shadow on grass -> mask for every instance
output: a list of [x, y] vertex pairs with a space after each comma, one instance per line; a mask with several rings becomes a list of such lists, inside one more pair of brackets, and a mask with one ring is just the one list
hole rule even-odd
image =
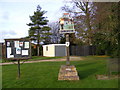
[[96, 75], [94, 74], [100, 70], [100, 68], [103, 68], [103, 65], [97, 66], [97, 62], [91, 62], [89, 63], [80, 64], [78, 65], [79, 64], [75, 65], [77, 69], [79, 77], [81, 78], [79, 79], [84, 79], [92, 75]]
[[98, 70], [95, 68], [91, 68], [93, 69], [88, 69], [80, 71], [79, 69], [78, 74], [78, 76], [81, 78], [79, 79], [84, 79], [90, 76], [90, 75], [94, 75]]

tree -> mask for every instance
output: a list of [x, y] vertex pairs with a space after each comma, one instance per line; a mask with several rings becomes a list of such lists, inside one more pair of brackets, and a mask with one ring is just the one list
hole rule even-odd
[[120, 28], [119, 30], [120, 22], [120, 6], [120, 2], [116, 3], [118, 2], [80, 2], [83, 0], [72, 0], [72, 3], [74, 3], [70, 5], [73, 6], [72, 10], [70, 6], [65, 5], [62, 9], [68, 12], [73, 13], [74, 18], [75, 28], [77, 31], [77, 38], [79, 38], [83, 41], [88, 42], [87, 44], [90, 45], [91, 43], [97, 46], [99, 52], [101, 50], [106, 52], [106, 54], [111, 56], [112, 57], [120, 57]]
[[65, 35], [61, 36], [60, 43], [61, 44], [65, 44], [66, 40], [65, 36], [63, 36]]
[[31, 21], [33, 22], [30, 23], [26, 25], [30, 26], [29, 31], [29, 36], [32, 40], [37, 41], [37, 54], [39, 57], [40, 53], [40, 49], [39, 51], [40, 47], [40, 42], [47, 42], [47, 41], [49, 37], [48, 37], [50, 34], [49, 30], [50, 32], [50, 27], [47, 26], [48, 20], [47, 20], [45, 16], [44, 18], [44, 14], [47, 12], [43, 10], [42, 12], [42, 9], [38, 4], [37, 9], [38, 10], [34, 11], [34, 15], [30, 16], [29, 16]]
[[[96, 26], [96, 33], [94, 35], [94, 41], [96, 45], [100, 46], [99, 49], [99, 50], [101, 49], [106, 51], [106, 54], [111, 56], [112, 57], [117, 57], [119, 56], [120, 58], [119, 54], [120, 50], [119, 45], [120, 47], [119, 38], [120, 34], [119, 25], [119, 12], [118, 14], [119, 10], [119, 5], [120, 5], [119, 3], [115, 3], [111, 2], [113, 3], [94, 3], [94, 4], [96, 7], [96, 12], [95, 16], [96, 22], [95, 20]], [[100, 44], [102, 45], [97, 45]]]
[[54, 43], [59, 43], [60, 41], [61, 36], [62, 36], [59, 32], [59, 22], [55, 22], [53, 23], [49, 23], [49, 27], [51, 27], [51, 34], [52, 32], [51, 37], [51, 42]]
[[44, 26], [42, 29], [43, 35], [41, 35], [43, 39], [43, 43], [46, 44], [50, 44], [51, 42], [51, 37], [52, 33], [51, 32], [51, 28], [47, 26]]
[[62, 7], [62, 10], [64, 10], [68, 12], [73, 14], [75, 26], [75, 30], [77, 31], [77, 38], [80, 38], [81, 40], [86, 42], [86, 44], [90, 45], [92, 41], [92, 36], [94, 32], [94, 27], [93, 29], [94, 25], [93, 23], [94, 17], [94, 12], [93, 3], [91, 2], [85, 2], [83, 1], [82, 3], [82, 0], [72, 0], [71, 7], [73, 4], [73, 6], [71, 9], [70, 6], [64, 5], [66, 6]]
[[[65, 37], [64, 35], [59, 33], [59, 27], [60, 29], [59, 24], [59, 22], [54, 22], [56, 23], [50, 23], [49, 25], [51, 28], [51, 33], [52, 33], [51, 37], [52, 43], [60, 43], [65, 44], [65, 40], [66, 42]], [[76, 39], [75, 34], [70, 34], [70, 38], [69, 36], [70, 40], [70, 45], [76, 44]]]

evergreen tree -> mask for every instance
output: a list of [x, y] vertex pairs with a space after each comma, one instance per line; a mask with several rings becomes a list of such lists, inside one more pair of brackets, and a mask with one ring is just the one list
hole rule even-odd
[[40, 47], [40, 42], [47, 42], [45, 41], [49, 38], [50, 32], [48, 32], [52, 29], [51, 28], [47, 26], [48, 20], [47, 21], [46, 17], [42, 16], [47, 12], [43, 10], [42, 12], [41, 8], [42, 9], [38, 4], [37, 9], [36, 11], [35, 11], [33, 16], [30, 16], [30, 19], [32, 22], [26, 25], [30, 26], [29, 31], [29, 37], [33, 40], [37, 41], [37, 54], [39, 57], [40, 53], [40, 49], [39, 51]]

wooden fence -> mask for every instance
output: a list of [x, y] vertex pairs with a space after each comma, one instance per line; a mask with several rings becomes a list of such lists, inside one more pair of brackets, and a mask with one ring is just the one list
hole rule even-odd
[[79, 46], [75, 45], [77, 46], [70, 46], [70, 55], [75, 56], [82, 56], [95, 55], [96, 53], [96, 47], [94, 46]]

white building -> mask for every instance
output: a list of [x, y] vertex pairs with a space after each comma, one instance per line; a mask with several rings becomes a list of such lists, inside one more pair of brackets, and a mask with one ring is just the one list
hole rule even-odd
[[43, 56], [49, 57], [62, 56], [66, 56], [66, 44], [50, 44], [48, 45], [43, 45]]

